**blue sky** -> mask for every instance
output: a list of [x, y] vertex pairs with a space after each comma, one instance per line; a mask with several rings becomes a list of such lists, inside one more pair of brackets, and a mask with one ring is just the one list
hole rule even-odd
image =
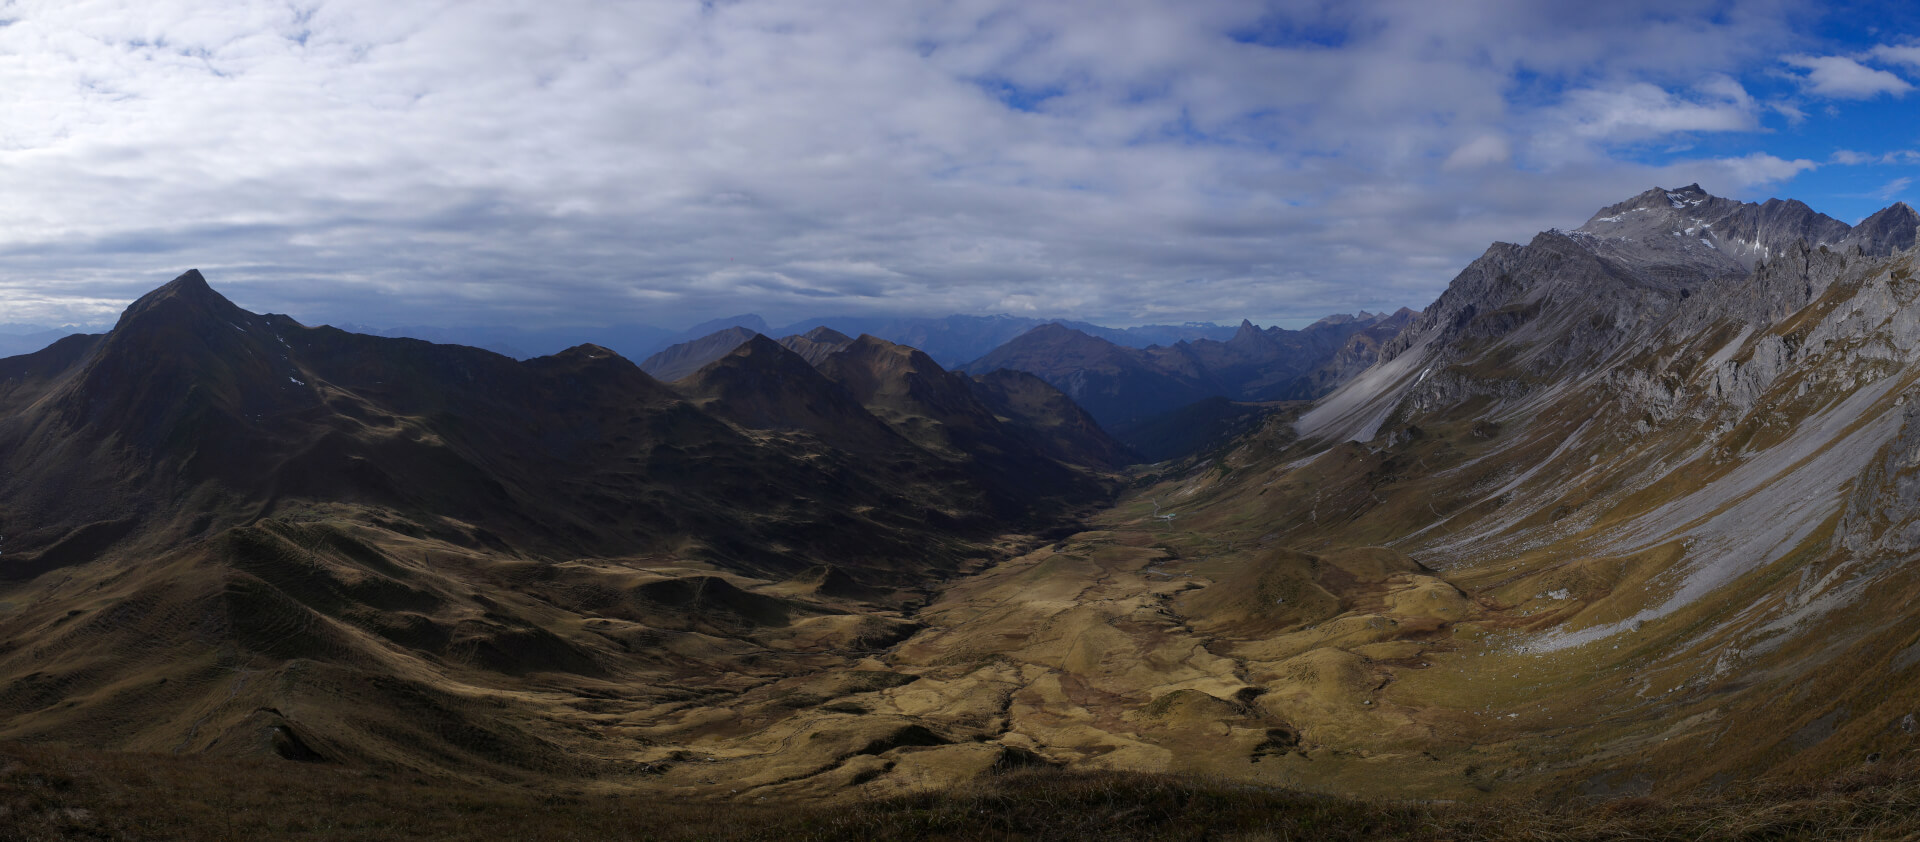
[[672, 327], [744, 311], [783, 321], [839, 313], [1008, 313], [1126, 324], [1204, 320], [1297, 324], [1331, 312], [1427, 305], [1488, 243], [1581, 224], [1597, 209], [1651, 187], [1694, 183], [1736, 199], [1796, 198], [1849, 224], [1894, 201], [1920, 201], [1920, 17], [1902, 3], [1728, 2], [1298, 2], [953, 0], [878, 4], [757, 0], [463, 0], [0, 1], [0, 322], [103, 322], [141, 292], [195, 266], [241, 305], [317, 323], [566, 325], [635, 321]]

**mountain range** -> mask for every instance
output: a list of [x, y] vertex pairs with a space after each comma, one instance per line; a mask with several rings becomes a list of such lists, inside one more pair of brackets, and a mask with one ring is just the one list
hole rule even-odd
[[[1098, 429], [1043, 383], [982, 385], [943, 370], [920, 353], [868, 337], [824, 358], [821, 371], [778, 343], [751, 342], [670, 389], [607, 349], [589, 345], [525, 362], [473, 348], [359, 335], [238, 309], [191, 271], [133, 303], [109, 334], [66, 337], [45, 350], [0, 362], [0, 549], [0, 705], [8, 738], [86, 733], [91, 744], [286, 753], [457, 768], [523, 767], [555, 749], [491, 719], [451, 743], [430, 736], [475, 710], [448, 687], [487, 686], [509, 693], [530, 670], [582, 694], [605, 682], [728, 681], [720, 662], [885, 638], [912, 627], [895, 612], [941, 579], [992, 557], [1006, 532], [1053, 528], [1113, 493]], [[749, 580], [771, 583], [766, 594], [740, 589]], [[1060, 427], [1080, 431], [1068, 446], [1057, 440]], [[246, 695], [220, 678], [254, 681]], [[780, 641], [754, 638], [771, 625]]]
[[[1824, 779], [1920, 752], [1920, 479], [1920, 214], [1897, 204], [1851, 226], [1792, 201], [1737, 202], [1691, 187], [1643, 191], [1572, 229], [1490, 246], [1427, 309], [1130, 350], [1063, 326], [1036, 325], [958, 372], [911, 345], [817, 326], [776, 339], [755, 328], [648, 361], [668, 382], [598, 345], [524, 361], [472, 348], [353, 334], [235, 308], [192, 271], [134, 303], [106, 336], [72, 336], [0, 366], [0, 737], [159, 753], [227, 754], [549, 791], [749, 804], [921, 793], [1038, 769], [1123, 771], [1403, 801], [1530, 795], [1570, 801], [1719, 790], [1759, 778]], [[1198, 458], [1134, 467], [1104, 422], [1196, 394], [1156, 435], [1189, 434]]]
[[1378, 348], [1413, 320], [1414, 312], [1403, 309], [1395, 313], [1329, 317], [1298, 331], [1274, 327], [1262, 329], [1244, 320], [1232, 337], [1223, 341], [1204, 339], [1144, 348], [1128, 348], [1061, 324], [1039, 326], [963, 367], [968, 371], [982, 372], [1005, 368], [1032, 373], [1061, 389], [1111, 429], [1125, 430], [1208, 397], [1224, 397], [1237, 401], [1303, 400], [1317, 397], [1375, 362]]
[[[520, 359], [550, 354], [584, 342], [600, 344], [634, 360], [644, 359], [676, 345], [696, 341], [711, 334], [737, 328], [770, 336], [800, 334], [822, 326], [852, 335], [869, 334], [920, 349], [945, 366], [955, 366], [977, 358], [1023, 332], [1055, 320], [1004, 315], [982, 316], [954, 315], [939, 317], [836, 316], [808, 318], [777, 329], [755, 313], [708, 320], [678, 332], [649, 325], [623, 324], [610, 326], [539, 329], [498, 326], [447, 327], [425, 326], [375, 328], [345, 323], [339, 327], [353, 332], [480, 347]], [[1111, 328], [1083, 322], [1058, 321], [1131, 348], [1198, 338], [1227, 339], [1235, 329], [1204, 323]]]
[[[1262, 329], [1245, 320], [1228, 340], [1181, 340], [1169, 346], [1126, 347], [1060, 322], [1040, 323], [959, 369], [982, 377], [1006, 370], [1034, 375], [1060, 390], [1142, 459], [1158, 461], [1185, 455], [1270, 408], [1258, 402], [1312, 399], [1329, 391], [1374, 363], [1380, 348], [1414, 319], [1413, 311], [1403, 309], [1393, 314], [1334, 315], [1297, 332], [1276, 327]], [[748, 326], [732, 326], [661, 350], [641, 362], [642, 369], [664, 381], [678, 380], [761, 334]], [[828, 343], [851, 341], [842, 333], [823, 326], [778, 341], [805, 353], [829, 336]], [[1168, 434], [1169, 427], [1187, 432]]]

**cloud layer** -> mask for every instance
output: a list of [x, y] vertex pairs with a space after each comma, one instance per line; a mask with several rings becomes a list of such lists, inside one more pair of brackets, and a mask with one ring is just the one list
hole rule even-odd
[[[1067, 316], [1118, 324], [1199, 319], [1299, 320], [1338, 310], [1424, 305], [1488, 242], [1581, 223], [1592, 210], [1658, 183], [1754, 198], [1816, 166], [1847, 167], [1838, 147], [1807, 153], [1713, 146], [1715, 137], [1762, 137], [1824, 103], [1902, 96], [1920, 68], [1920, 49], [1896, 37], [1841, 47], [1803, 35], [1814, 11], [1793, 3], [1623, 2], [1585, 10], [1541, 2], [1023, 2], [992, 0], [883, 4], [546, 0], [255, 2], [12, 1], [0, 14], [0, 321], [96, 321], [177, 271], [196, 265], [241, 304], [317, 322], [583, 324], [633, 320], [671, 326], [751, 310], [775, 320], [836, 312], [1007, 313]], [[1899, 150], [1852, 150], [1862, 161]]]

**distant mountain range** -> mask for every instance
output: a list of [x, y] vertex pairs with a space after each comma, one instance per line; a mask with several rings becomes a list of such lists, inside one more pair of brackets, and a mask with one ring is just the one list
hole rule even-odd
[[[1322, 395], [1375, 362], [1380, 348], [1414, 319], [1414, 311], [1403, 309], [1393, 314], [1334, 315], [1298, 331], [1242, 323], [1225, 341], [1205, 338], [1135, 349], [1061, 322], [1041, 322], [959, 369], [982, 377], [1004, 370], [1027, 373], [1057, 388], [1142, 457], [1154, 461], [1184, 454], [1207, 439], [1190, 435], [1163, 436], [1158, 419], [1209, 399], [1227, 399], [1197, 411], [1211, 419], [1195, 429], [1192, 412], [1177, 422], [1187, 430], [1208, 428], [1263, 411], [1233, 403], [1309, 399]], [[749, 326], [731, 326], [661, 350], [639, 363], [642, 369], [666, 382], [684, 378], [763, 333]], [[843, 333], [821, 325], [804, 335], [791, 335], [778, 341], [805, 354], [828, 336], [835, 348], [852, 341]]]
[[1297, 331], [1274, 327], [1262, 329], [1246, 321], [1225, 341], [1202, 339], [1140, 349], [1128, 348], [1061, 324], [1042, 325], [965, 366], [964, 370], [981, 373], [1002, 368], [1030, 372], [1063, 390], [1110, 430], [1123, 431], [1204, 399], [1221, 396], [1238, 401], [1302, 400], [1317, 397], [1375, 362], [1378, 348], [1413, 320], [1414, 312], [1404, 309], [1393, 314], [1336, 315]]
[[632, 324], [598, 328], [528, 329], [505, 327], [412, 327], [378, 328], [349, 324], [338, 325], [343, 329], [373, 335], [414, 338], [479, 347], [522, 359], [553, 353], [584, 341], [601, 345], [634, 360], [645, 359], [669, 347], [694, 341], [734, 327], [769, 336], [800, 334], [821, 326], [852, 336], [867, 334], [919, 349], [944, 366], [954, 366], [975, 359], [1016, 336], [1042, 324], [1060, 323], [1132, 348], [1203, 338], [1224, 339], [1233, 335], [1235, 328], [1203, 323], [1112, 328], [1081, 322], [1009, 316], [881, 317], [818, 317], [775, 328], [758, 315], [745, 314], [707, 321], [682, 331]]

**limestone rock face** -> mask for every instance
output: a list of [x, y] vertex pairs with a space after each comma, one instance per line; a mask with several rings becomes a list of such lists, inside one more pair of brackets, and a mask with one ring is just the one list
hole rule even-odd
[[1587, 378], [1605, 378], [1625, 390], [1620, 397], [1638, 409], [1665, 417], [1677, 400], [1673, 385], [1659, 385], [1617, 365], [1638, 348], [1687, 343], [1727, 325], [1742, 343], [1713, 358], [1707, 389], [1735, 410], [1746, 411], [1809, 343], [1862, 339], [1861, 331], [1886, 333], [1885, 340], [1849, 350], [1850, 359], [1892, 359], [1907, 342], [1908, 323], [1884, 285], [1862, 287], [1851, 306], [1861, 317], [1806, 323], [1807, 333], [1768, 330], [1822, 301], [1841, 279], [1912, 247], [1920, 216], [1904, 204], [1888, 207], [1853, 228], [1792, 200], [1744, 203], [1707, 194], [1695, 184], [1673, 190], [1655, 188], [1602, 210], [1577, 230], [1544, 232], [1525, 245], [1496, 243], [1457, 276], [1441, 296], [1377, 352], [1378, 361], [1397, 365], [1354, 377], [1300, 424], [1303, 435], [1370, 438], [1394, 411], [1404, 416], [1479, 398], [1511, 402], [1548, 385], [1558, 387]]

